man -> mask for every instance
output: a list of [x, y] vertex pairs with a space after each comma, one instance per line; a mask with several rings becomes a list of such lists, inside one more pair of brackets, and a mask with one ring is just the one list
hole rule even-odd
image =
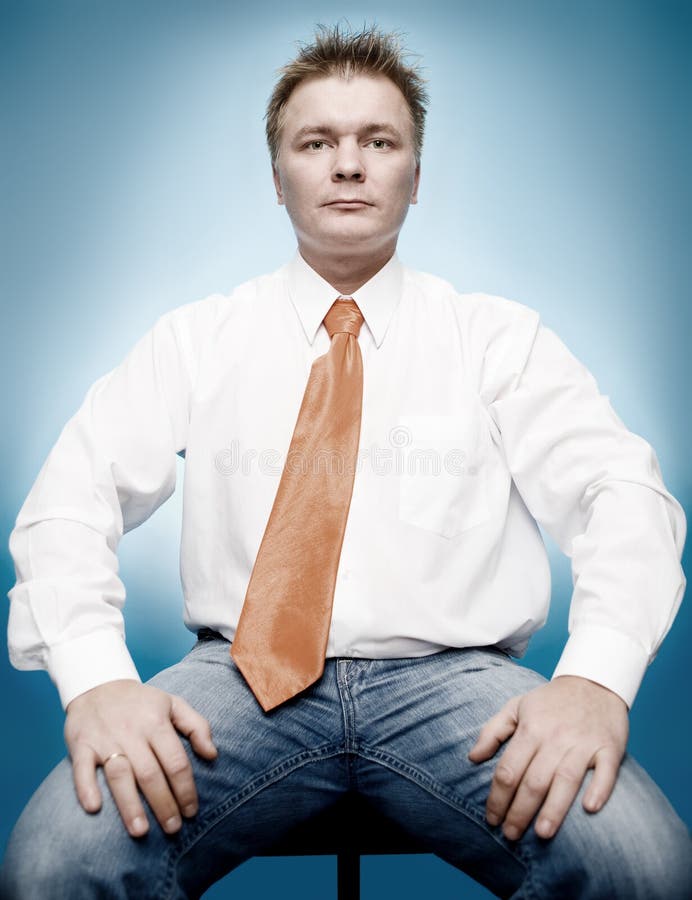
[[[421, 81], [392, 38], [373, 30], [355, 35], [325, 30], [285, 68], [268, 106], [267, 131], [277, 196], [293, 223], [300, 251], [288, 266], [235, 290], [165, 315], [117, 368], [95, 384], [54, 448], [20, 514], [11, 540], [19, 578], [11, 594], [10, 641], [16, 665], [48, 668], [65, 704], [68, 757], [35, 794], [12, 835], [2, 878], [7, 897], [193, 897], [271, 840], [353, 789], [500, 896], [684, 898], [692, 891], [689, 834], [659, 790], [626, 753], [628, 708], [680, 602], [685, 582], [679, 564], [685, 525], [680, 507], [664, 487], [652, 448], [624, 428], [589, 375], [531, 310], [498, 297], [457, 294], [446, 282], [402, 267], [394, 252], [409, 203], [416, 203], [426, 99]], [[124, 600], [115, 553], [121, 534], [144, 521], [174, 490], [176, 453], [186, 457], [182, 561], [186, 622], [200, 637], [187, 658], [142, 686], [124, 645], [120, 608]], [[536, 519], [573, 558], [575, 581], [569, 641], [551, 682], [512, 662], [544, 619], [549, 599], [548, 569]]]

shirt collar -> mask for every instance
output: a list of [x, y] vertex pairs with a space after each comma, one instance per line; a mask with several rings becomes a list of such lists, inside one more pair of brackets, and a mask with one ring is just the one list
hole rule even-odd
[[[287, 267], [287, 275], [289, 295], [308, 340], [312, 346], [321, 323], [334, 302], [341, 295], [333, 287], [305, 262], [298, 251]], [[395, 253], [381, 270], [357, 291], [351, 295], [359, 308], [378, 348], [382, 343], [392, 317], [400, 299], [403, 279], [403, 267]]]

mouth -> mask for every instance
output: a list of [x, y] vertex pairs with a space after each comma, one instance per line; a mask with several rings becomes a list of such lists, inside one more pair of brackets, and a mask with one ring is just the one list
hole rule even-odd
[[328, 202], [323, 205], [334, 208], [349, 209], [365, 208], [374, 205], [366, 201], [358, 198], [340, 198]]

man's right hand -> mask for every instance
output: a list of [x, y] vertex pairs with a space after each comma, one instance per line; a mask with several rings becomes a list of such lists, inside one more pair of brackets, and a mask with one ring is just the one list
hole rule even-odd
[[177, 832], [182, 824], [182, 816], [193, 817], [198, 809], [197, 793], [189, 759], [177, 732], [187, 736], [196, 754], [209, 761], [217, 756], [208, 721], [181, 698], [133, 680], [119, 680], [103, 684], [76, 697], [68, 704], [65, 728], [65, 740], [72, 760], [74, 781], [79, 801], [86, 812], [95, 813], [101, 808], [102, 798], [96, 776], [96, 768], [102, 764], [109, 787], [126, 828], [132, 837], [140, 837], [148, 831], [149, 824], [139, 793], [143, 794], [164, 831], [170, 834]]

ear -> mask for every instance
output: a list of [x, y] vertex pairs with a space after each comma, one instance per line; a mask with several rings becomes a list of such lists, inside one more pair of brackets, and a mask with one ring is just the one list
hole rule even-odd
[[420, 165], [418, 164], [415, 171], [414, 178], [414, 183], [410, 201], [410, 204], [417, 204], [418, 200], [418, 192], [420, 177]]
[[279, 205], [284, 205], [283, 193], [281, 183], [280, 176], [276, 165], [272, 165], [272, 171], [273, 179], [277, 197], [277, 201]]

